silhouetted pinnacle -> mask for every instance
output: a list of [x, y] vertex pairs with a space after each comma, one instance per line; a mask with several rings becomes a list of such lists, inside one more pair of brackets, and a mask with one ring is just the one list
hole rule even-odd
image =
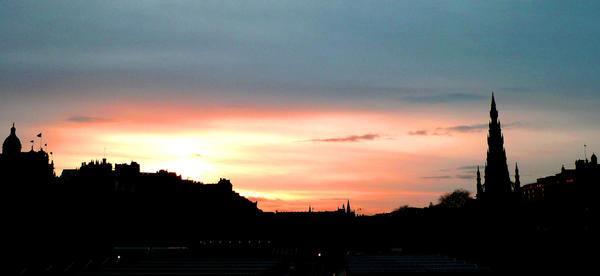
[[510, 193], [512, 189], [508, 170], [506, 154], [504, 147], [504, 138], [502, 134], [501, 127], [498, 117], [498, 112], [496, 108], [495, 98], [493, 92], [492, 93], [488, 139], [488, 148], [486, 162], [484, 181], [481, 190], [483, 193], [498, 196], [505, 194]]

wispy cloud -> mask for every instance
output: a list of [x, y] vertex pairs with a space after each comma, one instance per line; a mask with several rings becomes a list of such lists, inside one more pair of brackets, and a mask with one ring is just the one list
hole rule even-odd
[[111, 121], [111, 119], [97, 117], [83, 116], [73, 116], [66, 119], [66, 120], [70, 122], [81, 123], [87, 123], [100, 122], [104, 122]]
[[475, 175], [473, 174], [461, 174], [454, 176], [459, 179], [474, 179], [475, 177]]
[[[484, 130], [488, 129], [488, 124], [484, 123], [482, 124], [460, 125], [445, 127], [439, 127], [432, 131], [422, 130], [409, 131], [408, 134], [413, 136], [417, 135], [424, 136], [430, 135], [437, 136], [450, 136], [455, 133], [463, 133], [480, 132]], [[503, 124], [502, 127], [507, 128], [522, 126], [523, 124], [520, 122], [515, 122], [513, 123]]]
[[475, 174], [458, 174], [454, 176], [449, 175], [431, 176], [423, 176], [420, 178], [425, 179], [434, 179], [432, 180], [441, 179], [450, 179], [454, 178], [459, 179], [473, 179], [475, 178]]
[[469, 165], [471, 166], [462, 166], [457, 168], [457, 170], [473, 170], [477, 169], [478, 166], [483, 169], [484, 165]]
[[448, 136], [452, 134], [457, 132], [460, 133], [479, 132], [487, 128], [488, 128], [488, 124], [475, 124], [471, 125], [460, 125], [449, 127], [440, 127], [436, 129], [435, 130], [432, 135], [443, 136]]
[[373, 140], [377, 139], [381, 137], [381, 135], [377, 134], [365, 134], [363, 135], [352, 135], [344, 137], [322, 138], [318, 138], [309, 140], [307, 141], [320, 142], [357, 142], [365, 140]]
[[409, 130], [408, 135], [415, 136], [427, 136], [428, 134], [429, 133], [425, 130], [417, 130], [415, 131], [410, 131]]

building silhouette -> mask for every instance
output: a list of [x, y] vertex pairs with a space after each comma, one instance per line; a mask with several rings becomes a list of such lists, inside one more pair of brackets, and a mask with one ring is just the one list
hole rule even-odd
[[[165, 202], [177, 203], [184, 198], [187, 202], [185, 207], [196, 212], [207, 212], [206, 206], [215, 206], [214, 213], [217, 209], [226, 213], [233, 212], [240, 214], [257, 214], [261, 212], [257, 207], [257, 203], [249, 200], [233, 190], [233, 186], [230, 180], [221, 177], [218, 183], [210, 184], [185, 179], [173, 172], [162, 170], [153, 173], [140, 171], [140, 165], [133, 161], [129, 164], [119, 164], [113, 165], [104, 158], [100, 161], [94, 160], [87, 162], [83, 162], [79, 168], [63, 170], [59, 180], [65, 188], [80, 195], [109, 196], [154, 198]], [[184, 212], [182, 209], [177, 212]]]
[[310, 204], [308, 208], [308, 211], [304, 212], [300, 211], [283, 211], [285, 212], [276, 211], [274, 214], [281, 217], [326, 217], [355, 217], [356, 215], [355, 211], [351, 209], [349, 200], [347, 200], [346, 204], [341, 207], [342, 208], [338, 207], [337, 210], [329, 211], [317, 211], [313, 210]]
[[32, 145], [30, 150], [26, 152], [22, 152], [22, 145], [20, 140], [16, 134], [16, 128], [13, 122], [9, 135], [4, 141], [2, 147], [2, 154], [0, 154], [0, 174], [5, 182], [9, 184], [8, 188], [25, 189], [35, 187], [39, 188], [41, 186], [46, 188], [49, 184], [53, 183], [55, 179], [54, 164], [50, 159], [48, 154], [41, 146], [37, 152]]
[[502, 200], [514, 198], [517, 193], [520, 189], [520, 185], [518, 168], [515, 169], [516, 180], [514, 183], [510, 180], [507, 162], [506, 151], [504, 147], [504, 137], [501, 130], [501, 124], [498, 118], [498, 112], [493, 92], [492, 94], [490, 114], [489, 130], [487, 139], [488, 143], [488, 148], [485, 168], [484, 171], [484, 182], [482, 185], [479, 166], [477, 170], [477, 199], [484, 199], [493, 200], [497, 199]]
[[589, 161], [587, 159], [583, 160], [575, 160], [575, 169], [566, 169], [563, 165], [560, 172], [554, 175], [540, 178], [534, 183], [529, 184], [522, 186], [522, 196], [528, 202], [556, 204], [579, 204], [589, 205], [594, 202], [598, 192], [598, 184], [600, 181], [600, 165], [596, 154], [594, 153]]

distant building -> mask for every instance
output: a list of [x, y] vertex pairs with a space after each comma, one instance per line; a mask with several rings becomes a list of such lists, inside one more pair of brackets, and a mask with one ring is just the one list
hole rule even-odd
[[484, 182], [482, 185], [479, 167], [477, 169], [477, 199], [512, 200], [518, 196], [520, 189], [520, 184], [518, 166], [515, 167], [515, 183], [510, 180], [506, 154], [504, 146], [504, 138], [502, 134], [500, 121], [498, 119], [498, 113], [493, 93], [492, 93], [489, 128], [489, 131], [487, 139], [488, 143], [488, 148], [485, 169]]
[[304, 212], [300, 211], [296, 212], [283, 212], [275, 211], [275, 215], [279, 216], [294, 217], [355, 217], [355, 211], [351, 209], [349, 199], [345, 206], [344, 203], [340, 209], [338, 206], [338, 209], [334, 211], [314, 211], [309, 204], [308, 211]]
[[590, 161], [586, 160], [577, 160], [575, 163], [575, 169], [567, 169], [563, 166], [560, 172], [554, 175], [536, 179], [536, 183], [527, 184], [522, 187], [522, 194], [524, 199], [529, 202], [563, 203], [577, 201], [587, 203], [592, 202], [597, 194], [600, 181], [600, 166], [596, 154], [593, 154]]
[[37, 152], [32, 145], [30, 150], [26, 152], [22, 152], [22, 147], [20, 139], [16, 136], [16, 129], [13, 122], [9, 135], [4, 141], [2, 147], [2, 154], [0, 154], [0, 174], [5, 182], [17, 184], [12, 186], [19, 188], [25, 188], [33, 186], [46, 185], [54, 182], [55, 178], [54, 167], [53, 161], [50, 161], [49, 155], [41, 146]]
[[153, 173], [141, 172], [139, 164], [133, 161], [129, 164], [118, 164], [114, 166], [105, 159], [100, 160], [94, 160], [82, 163], [79, 169], [63, 170], [59, 180], [71, 191], [77, 191], [81, 194], [118, 194], [128, 196], [139, 195], [150, 198], [154, 197], [176, 199], [176, 198], [187, 199], [191, 197], [199, 204], [225, 205], [224, 209], [231, 208], [250, 213], [256, 213], [261, 211], [257, 208], [257, 202], [252, 202], [233, 190], [233, 186], [229, 179], [222, 178], [216, 184], [206, 184], [190, 180], [185, 180], [175, 173], [163, 170]]

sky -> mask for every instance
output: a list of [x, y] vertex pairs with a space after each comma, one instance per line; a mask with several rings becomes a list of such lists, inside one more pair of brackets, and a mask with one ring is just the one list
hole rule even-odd
[[495, 92], [511, 176], [517, 161], [523, 185], [559, 172], [561, 166], [574, 167], [574, 161], [592, 153], [600, 151], [600, 51], [600, 2], [592, 1], [267, 1], [0, 1], [0, 134], [8, 135], [13, 121], [25, 150], [37, 133], [43, 132], [43, 142], [35, 138], [35, 146], [47, 143], [59, 176], [62, 169], [76, 168], [84, 161], [106, 157], [111, 163], [139, 162], [143, 171], [166, 169], [205, 183], [216, 183], [220, 177], [230, 178], [237, 192], [257, 202], [262, 210], [306, 210], [309, 204], [316, 210], [332, 210], [350, 200], [353, 208], [364, 214], [388, 212], [402, 205], [422, 207], [436, 202], [440, 195], [461, 188], [475, 192], [475, 167], [485, 165], [487, 128], [491, 91]]

